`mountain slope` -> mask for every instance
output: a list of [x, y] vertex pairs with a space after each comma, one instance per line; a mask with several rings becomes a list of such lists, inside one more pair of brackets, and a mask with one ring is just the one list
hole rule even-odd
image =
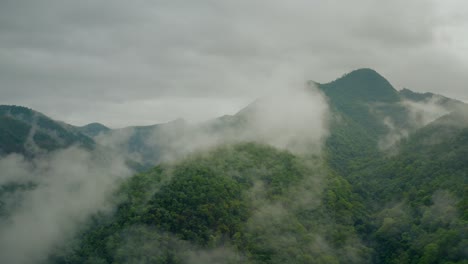
[[[468, 124], [466, 105], [458, 101], [431, 93], [419, 94], [406, 89], [399, 93], [400, 98], [396, 101], [394, 91], [385, 87], [384, 82], [371, 86], [388, 92], [361, 98], [352, 92], [367, 90], [371, 83], [361, 85], [367, 89], [350, 86], [354, 82], [345, 76], [338, 81], [319, 86], [329, 98], [335, 117], [331, 124], [331, 132], [326, 144], [327, 158], [330, 165], [347, 179], [362, 199], [370, 219], [366, 228], [359, 232], [360, 236], [375, 252], [373, 263], [464, 263], [468, 257], [466, 250], [468, 210], [467, 190]], [[386, 151], [382, 151], [379, 147], [380, 140], [393, 133], [403, 135]], [[441, 117], [428, 124], [419, 122], [419, 117], [435, 109], [440, 112]], [[414, 108], [407, 102], [414, 102], [418, 108]], [[389, 126], [385, 123], [386, 119], [392, 121]]]
[[404, 107], [399, 105], [400, 97], [398, 93], [388, 81], [374, 70], [368, 69], [360, 69], [351, 72], [336, 80], [325, 84], [319, 84], [319, 87], [328, 98], [332, 108], [338, 115], [346, 116], [358, 125], [366, 129], [374, 140], [388, 132], [388, 126], [382, 122], [385, 117], [392, 118], [397, 123], [405, 125], [405, 121], [406, 112]]
[[[201, 124], [189, 125], [181, 120], [159, 125], [109, 130], [97, 123], [86, 127], [99, 144], [122, 147], [102, 149], [142, 155], [149, 164], [159, 164], [152, 169], [125, 180], [112, 198], [115, 205], [115, 211], [93, 215], [73, 240], [64, 243], [51, 254], [48, 263], [417, 263], [467, 263], [468, 221], [468, 112], [462, 102], [431, 94], [420, 94], [405, 90], [398, 92], [380, 75], [371, 69], [360, 69], [327, 84], [318, 84], [319, 89], [327, 96], [331, 113], [326, 140], [321, 152], [314, 152], [311, 146], [302, 143], [307, 151], [296, 154], [264, 144], [263, 135], [251, 137], [252, 124], [262, 120], [253, 118], [261, 99], [232, 116], [224, 116]], [[4, 122], [6, 128], [30, 132], [29, 124], [17, 116]], [[428, 118], [421, 118], [429, 108], [442, 111]], [[395, 140], [383, 148], [382, 141], [396, 135]], [[278, 117], [273, 115], [276, 126]]]
[[408, 100], [415, 102], [425, 102], [434, 101], [434, 102], [450, 111], [454, 111], [464, 107], [465, 105], [463, 102], [450, 98], [440, 95], [427, 92], [425, 93], [418, 93], [410, 90], [406, 88], [403, 89], [399, 91], [399, 93], [402, 98]]
[[347, 178], [364, 199], [364, 203], [372, 216], [370, 232], [362, 234], [372, 242], [379, 263], [459, 263], [468, 258], [466, 250], [468, 215], [468, 114], [468, 110], [461, 110], [442, 117], [420, 129], [398, 144], [398, 151], [396, 155], [372, 159], [362, 168], [352, 172]]
[[99, 134], [109, 132], [111, 129], [99, 123], [91, 123], [81, 127], [76, 127], [78, 131], [87, 136], [92, 138], [98, 136]]
[[326, 142], [326, 150], [328, 154], [329, 161], [333, 167], [335, 169], [342, 174], [347, 174], [351, 167], [366, 161], [370, 157], [374, 157], [380, 155], [379, 146], [379, 140], [389, 132], [389, 128], [383, 121], [384, 117], [401, 120], [406, 113], [404, 107], [399, 105], [400, 99], [398, 93], [385, 78], [373, 70], [369, 69], [360, 69], [349, 73], [338, 79], [329, 83], [323, 84], [319, 84], [315, 83], [319, 88], [327, 97], [329, 102], [333, 117], [330, 123], [330, 135]]
[[30, 156], [45, 151], [50, 151], [67, 147], [73, 145], [77, 145], [86, 148], [91, 148], [95, 145], [93, 140], [76, 130], [72, 126], [59, 122], [55, 121], [40, 113], [24, 107], [14, 106], [0, 105], [0, 154], [18, 153]]
[[292, 263], [335, 263], [339, 262], [356, 263], [366, 263], [370, 258], [370, 251], [358, 240], [353, 224], [363, 222], [363, 208], [344, 179], [329, 172], [320, 160], [304, 160], [289, 153], [266, 146], [250, 143], [215, 148], [207, 152], [202, 152], [171, 165], [163, 164], [146, 173], [137, 175], [124, 184], [119, 194], [122, 199], [114, 216], [95, 219], [77, 242], [71, 254], [65, 257], [55, 256], [54, 261], [61, 263], [81, 263], [91, 260], [97, 263], [192, 263], [198, 261], [205, 263]]
[[360, 69], [345, 75], [337, 80], [324, 84], [316, 84], [328, 98], [333, 116], [330, 125], [330, 135], [327, 140], [326, 145], [331, 164], [342, 174], [347, 174], [350, 169], [366, 162], [368, 158], [373, 158], [382, 155], [381, 151], [390, 149], [401, 140], [410, 135], [434, 119], [447, 113], [463, 107], [464, 103], [448, 98], [428, 93], [424, 94], [418, 94], [406, 89], [399, 92], [383, 77], [372, 69]]
[[385, 78], [375, 71], [371, 69], [363, 68], [351, 72], [329, 83], [321, 84], [320, 87], [325, 93], [328, 96], [339, 105], [347, 105], [350, 101], [369, 102], [395, 102], [399, 101], [399, 96], [397, 91]]

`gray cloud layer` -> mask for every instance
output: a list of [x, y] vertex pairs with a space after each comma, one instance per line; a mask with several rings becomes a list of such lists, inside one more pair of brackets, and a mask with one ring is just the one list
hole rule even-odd
[[468, 99], [464, 90], [468, 81], [468, 40], [463, 32], [468, 26], [468, 4], [461, 0], [448, 0], [383, 1], [361, 0], [349, 2], [293, 0], [217, 1], [211, 0], [195, 1], [113, 1], [5, 0], [0, 2], [0, 103], [27, 105], [59, 119], [77, 124], [98, 121], [114, 126], [158, 123], [181, 117], [196, 121], [236, 111], [257, 97], [268, 94], [271, 81], [286, 70], [296, 72], [303, 80], [312, 79], [322, 82], [331, 80], [350, 70], [361, 67], [373, 67], [391, 80], [398, 89], [404, 86], [415, 90], [436, 92], [463, 100]]

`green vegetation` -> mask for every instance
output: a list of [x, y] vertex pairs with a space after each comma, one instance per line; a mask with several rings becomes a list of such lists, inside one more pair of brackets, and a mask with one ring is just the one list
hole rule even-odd
[[[121, 258], [131, 262], [145, 261], [159, 263], [191, 263], [187, 256], [192, 252], [228, 249], [235, 263], [283, 263], [288, 262], [303, 263], [335, 263], [345, 261], [351, 253], [355, 257], [347, 263], [360, 263], [370, 257], [371, 250], [359, 241], [354, 223], [364, 223], [364, 208], [347, 181], [326, 169], [319, 158], [301, 159], [287, 152], [252, 143], [245, 143], [232, 146], [220, 147], [209, 152], [195, 155], [175, 164], [161, 165], [146, 173], [138, 174], [125, 183], [117, 195], [122, 200], [114, 216], [96, 217], [74, 245], [73, 253], [64, 257], [54, 256], [57, 263], [85, 263], [87, 259], [97, 263], [116, 263]], [[142, 256], [133, 255], [148, 243], [160, 246], [155, 253]], [[133, 236], [138, 232], [138, 238]], [[130, 239], [132, 245], [127, 244]]]
[[[468, 185], [468, 112], [462, 103], [448, 98], [439, 99], [440, 106], [456, 111], [451, 114], [444, 116], [420, 129], [415, 129], [405, 110], [401, 108], [397, 101], [392, 104], [381, 104], [395, 99], [393, 95], [386, 100], [371, 98], [365, 103], [361, 100], [342, 100], [353, 97], [352, 93], [363, 88], [352, 87], [352, 78], [348, 78], [351, 73], [341, 79], [342, 86], [334, 88], [336, 81], [321, 87], [330, 98], [331, 106], [338, 118], [332, 123], [331, 134], [326, 143], [327, 162], [333, 169], [346, 178], [360, 198], [366, 209], [367, 220], [358, 233], [367, 246], [373, 249], [373, 263], [466, 263], [468, 256], [466, 252], [467, 245]], [[386, 151], [381, 151], [378, 147], [378, 142], [388, 131], [382, 124], [383, 117], [389, 117], [398, 124], [400, 128], [412, 132], [408, 138], [404, 138], [396, 145]], [[424, 102], [432, 98], [434, 94], [418, 94], [404, 89], [400, 94], [403, 100], [411, 100], [417, 102]], [[339, 89], [344, 94], [338, 95], [327, 89]], [[380, 105], [377, 112], [372, 106], [376, 101]], [[368, 78], [374, 74], [367, 70]], [[356, 81], [355, 86], [361, 86]], [[375, 82], [374, 87], [379, 87]], [[380, 87], [385, 87], [383, 82]]]
[[442, 118], [400, 143], [400, 151], [398, 155], [375, 160], [363, 169], [353, 172], [348, 179], [364, 199], [371, 217], [371, 231], [367, 236], [371, 239], [377, 254], [378, 262], [389, 263], [462, 263], [466, 258], [468, 215], [468, 179], [467, 175], [468, 169], [468, 136], [467, 123], [460, 119], [449, 121], [453, 118], [453, 114]]
[[[116, 211], [94, 215], [76, 237], [49, 256], [48, 263], [409, 263], [414, 264], [437, 263], [468, 263], [468, 113], [463, 103], [447, 98], [441, 98], [439, 104], [452, 112], [422, 127], [413, 124], [409, 111], [403, 103], [407, 100], [424, 104], [436, 95], [415, 93], [409, 90], [396, 91], [389, 82], [373, 70], [361, 68], [327, 84], [318, 85], [328, 97], [332, 114], [328, 135], [320, 155], [306, 154], [300, 156], [262, 144], [247, 142], [225, 145], [194, 153], [183, 159], [159, 165], [125, 180], [113, 197]], [[34, 120], [30, 109], [3, 106], [0, 110], [0, 140], [8, 151], [21, 153]], [[126, 147], [156, 161], [164, 150], [167, 133], [164, 126], [136, 127]], [[207, 123], [206, 129], [221, 134], [225, 131], [241, 131], [250, 113], [248, 107], [234, 116], [225, 116]], [[394, 130], [403, 130], [409, 135], [383, 150], [378, 143]], [[0, 217], [9, 208], [1, 203], [2, 197], [17, 190], [26, 191], [33, 185], [17, 186], [0, 186]], [[178, 121], [166, 124], [175, 133], [185, 133], [186, 123]], [[36, 123], [60, 133], [59, 128], [42, 116]], [[52, 149], [59, 146], [42, 138], [38, 129], [36, 142]], [[93, 124], [86, 128], [92, 134], [108, 131], [104, 126]], [[149, 135], [158, 137], [154, 147], [145, 145]], [[64, 139], [69, 134], [59, 134]], [[388, 118], [393, 124], [384, 123]]]
[[68, 147], [72, 145], [77, 145], [89, 149], [93, 148], [95, 143], [92, 139], [82, 134], [71, 126], [55, 121], [40, 113], [24, 107], [0, 105], [0, 154], [20, 153], [29, 157], [35, 155], [37, 151], [50, 151]]

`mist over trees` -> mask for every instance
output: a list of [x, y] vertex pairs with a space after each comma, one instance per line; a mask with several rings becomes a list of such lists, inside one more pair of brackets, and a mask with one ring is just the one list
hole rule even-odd
[[65, 124], [27, 108], [12, 106], [0, 106], [0, 172], [0, 262], [9, 263], [467, 263], [467, 234], [468, 110], [462, 102], [430, 93], [420, 94], [407, 89], [398, 91], [383, 77], [372, 69], [359, 69], [326, 84], [310, 82], [304, 87], [288, 87], [254, 102], [234, 115], [217, 118], [203, 123], [189, 124], [182, 120], [151, 126], [110, 129], [99, 123], [78, 127]]

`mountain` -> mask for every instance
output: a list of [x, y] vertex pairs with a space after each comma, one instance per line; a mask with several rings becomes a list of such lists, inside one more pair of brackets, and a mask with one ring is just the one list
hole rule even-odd
[[[341, 86], [336, 88], [337, 81], [331, 83], [334, 90], [349, 93], [344, 96], [329, 90], [329, 84], [319, 86], [328, 96], [336, 118], [331, 125], [331, 133], [326, 143], [328, 163], [349, 182], [367, 209], [368, 218], [365, 232], [360, 232], [361, 238], [374, 250], [373, 263], [461, 263], [468, 258], [465, 248], [467, 236], [466, 227], [468, 223], [467, 177], [468, 131], [467, 106], [460, 101], [429, 93], [416, 93], [406, 89], [397, 93], [371, 71], [364, 71], [369, 79], [380, 80], [380, 84], [370, 82], [352, 87], [353, 80], [347, 78], [351, 73], [339, 79]], [[372, 97], [356, 98], [353, 92], [365, 89], [376, 89]], [[379, 143], [389, 135], [398, 136], [389, 148], [383, 149]], [[421, 122], [421, 116], [426, 116], [430, 122]]]
[[91, 123], [84, 126], [78, 127], [76, 127], [78, 131], [87, 136], [92, 138], [98, 136], [99, 134], [109, 132], [111, 129], [107, 127], [102, 124], [98, 123]]
[[318, 86], [321, 91], [327, 96], [333, 116], [330, 125], [330, 135], [327, 140], [326, 145], [329, 153], [330, 161], [340, 173], [347, 174], [351, 166], [358, 166], [370, 157], [374, 158], [384, 153], [380, 150], [390, 149], [399, 141], [418, 130], [437, 118], [452, 111], [462, 108], [465, 104], [459, 101], [430, 93], [420, 94], [404, 89], [399, 92], [382, 76], [373, 70], [369, 69], [360, 69], [351, 72], [332, 82], [324, 84], [309, 82]]
[[[59, 121], [55, 121], [41, 113], [25, 107], [5, 105], [0, 105], [0, 160], [5, 158], [3, 166], [7, 165], [0, 178], [0, 220], [3, 221], [20, 202], [23, 194], [33, 190], [38, 186], [34, 179], [36, 175], [32, 175], [28, 180], [18, 179], [20, 174], [27, 161], [33, 160], [34, 158], [46, 156], [48, 153], [73, 146], [77, 146], [85, 150], [90, 151], [96, 147], [95, 142], [90, 138], [79, 131], [72, 126]], [[17, 156], [21, 156], [22, 162], [13, 162]], [[39, 165], [31, 163], [30, 166], [32, 168]], [[17, 154], [16, 156], [6, 157], [10, 154]]]
[[355, 101], [364, 102], [396, 102], [400, 99], [397, 91], [385, 78], [375, 71], [367, 68], [355, 70], [329, 83], [324, 84], [320, 84], [320, 87], [328, 97], [339, 105], [346, 105], [351, 102]]
[[33, 156], [38, 153], [46, 151], [50, 151], [75, 145], [90, 149], [94, 146], [94, 141], [71, 126], [64, 123], [53, 120], [43, 114], [25, 107], [17, 106], [0, 105], [0, 154], [4, 155], [12, 153], [19, 153], [28, 156]]
[[405, 88], [401, 90], [400, 89], [399, 93], [401, 97], [407, 100], [415, 102], [428, 102], [432, 101], [436, 102], [441, 106], [451, 111], [454, 111], [464, 107], [465, 105], [466, 104], [460, 101], [440, 95], [427, 92], [423, 93], [420, 93], [412, 91], [406, 88]]
[[[268, 146], [251, 143], [245, 143], [219, 147], [204, 153], [195, 154], [174, 164], [164, 164], [156, 167], [148, 172], [137, 175], [123, 185], [118, 195], [123, 199], [114, 216], [92, 220], [78, 242], [73, 242], [73, 253], [64, 258], [59, 255], [51, 257], [51, 261], [62, 263], [82, 263], [91, 259], [96, 263], [217, 263], [216, 258], [223, 263], [287, 263], [293, 260], [298, 263], [331, 263], [335, 262], [362, 263], [371, 257], [369, 249], [361, 243], [349, 243], [358, 239], [356, 230], [347, 228], [349, 224], [362, 219], [363, 207], [359, 205], [346, 180], [328, 171], [318, 159], [306, 160]], [[325, 196], [319, 195], [320, 184], [326, 187]], [[356, 255], [351, 260], [347, 255], [352, 253]], [[156, 187], [159, 191], [154, 193]]]
[[[466, 179], [468, 142], [467, 114], [459, 111], [440, 118], [403, 141], [401, 152], [396, 155], [375, 157], [362, 168], [355, 169], [346, 177], [338, 176], [320, 157], [304, 158], [268, 146], [251, 143], [228, 145], [195, 154], [175, 163], [160, 165], [147, 172], [135, 176], [124, 184], [117, 195], [122, 202], [114, 215], [93, 219], [77, 241], [72, 242], [72, 255], [52, 255], [50, 261], [57, 263], [81, 263], [91, 259], [96, 263], [189, 263], [193, 261], [239, 263], [308, 263], [460, 263], [467, 257], [465, 250], [467, 215]], [[438, 142], [427, 141], [428, 138], [440, 138]], [[427, 151], [414, 151], [428, 145]]]
[[149, 168], [161, 162], [162, 158], [162, 153], [171, 151], [172, 146], [186, 134], [191, 130], [191, 126], [181, 119], [178, 119], [170, 122], [146, 126], [134, 126], [117, 129], [101, 129], [101, 131], [93, 136], [93, 139], [100, 145], [111, 149], [120, 153], [125, 154], [131, 159], [138, 160], [144, 167]]
[[378, 263], [461, 263], [468, 258], [466, 247], [468, 216], [468, 197], [467, 193], [468, 179], [468, 108], [445, 115], [417, 131], [399, 143], [397, 155], [375, 158], [359, 169], [354, 171], [346, 178], [361, 196], [370, 216], [370, 232], [365, 237], [373, 243]]
[[350, 119], [358, 125], [365, 128], [374, 141], [381, 136], [388, 132], [388, 126], [381, 121], [385, 118], [390, 118], [397, 124], [404, 126], [407, 121], [405, 118], [407, 114], [405, 108], [399, 104], [401, 100], [397, 90], [382, 76], [373, 70], [369, 69], [360, 69], [351, 72], [336, 80], [325, 84], [318, 84], [318, 86], [328, 98], [332, 108], [336, 113]]
[[[467, 262], [468, 220], [468, 107], [460, 101], [429, 93], [418, 93], [405, 89], [398, 91], [381, 75], [370, 69], [359, 69], [326, 84], [309, 82], [325, 96], [328, 103], [326, 136], [315, 138], [320, 148], [302, 140], [300, 132], [290, 129], [294, 123], [278, 115], [257, 115], [265, 100], [259, 99], [237, 113], [220, 117], [198, 124], [189, 124], [182, 120], [150, 126], [109, 129], [99, 123], [69, 130], [90, 135], [102, 150], [126, 155], [144, 163], [147, 170], [118, 182], [118, 189], [109, 198], [115, 207], [95, 214], [77, 228], [77, 235], [62, 242], [49, 252], [46, 263], [344, 263], [463, 263]], [[274, 135], [293, 137], [302, 147], [300, 153], [288, 145], [276, 145], [268, 141], [269, 131], [279, 129]], [[37, 123], [24, 121], [16, 113], [12, 123], [4, 122], [4, 128], [28, 131]], [[265, 112], [281, 108], [276, 100]], [[258, 125], [270, 124], [261, 118], [268, 118], [273, 125], [261, 130]], [[296, 111], [294, 117], [304, 123], [300, 111]], [[317, 92], [313, 86], [307, 92]], [[314, 111], [319, 108], [300, 108]], [[65, 124], [54, 122], [68, 129]], [[21, 190], [28, 192], [28, 185]]]

